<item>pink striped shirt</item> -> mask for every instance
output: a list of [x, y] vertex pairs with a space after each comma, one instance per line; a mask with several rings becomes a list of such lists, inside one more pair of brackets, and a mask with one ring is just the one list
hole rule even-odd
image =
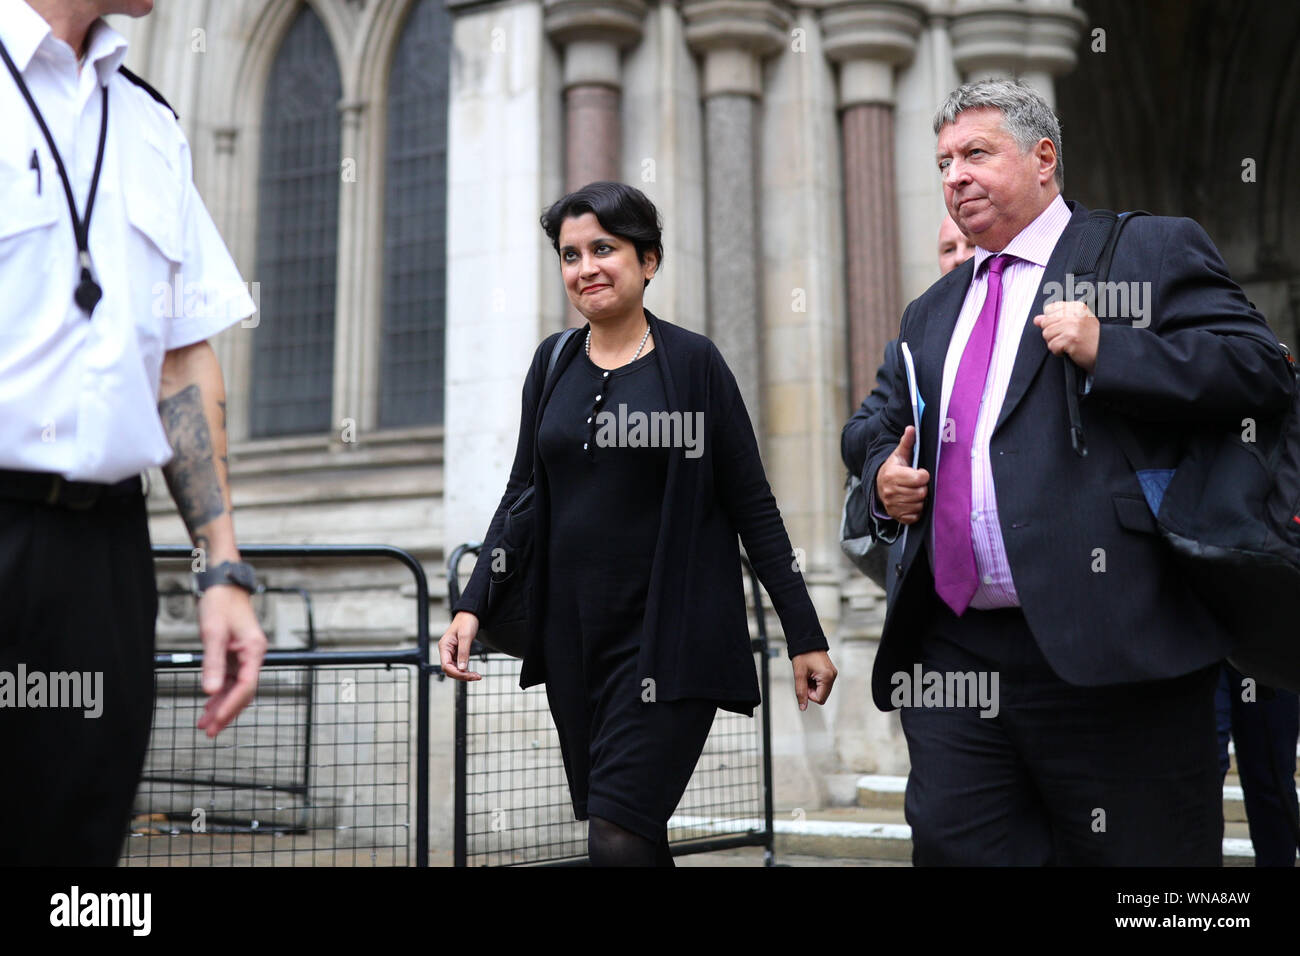
[[[971, 536], [980, 584], [969, 606], [979, 610], [1020, 606], [1001, 534], [988, 444], [1006, 394], [1021, 337], [1037, 296], [1047, 261], [1072, 215], [1059, 194], [1047, 208], [1008, 243], [1002, 252], [1018, 258], [1006, 267], [1002, 276], [1002, 299], [989, 371], [972, 441], [972, 495]], [[994, 253], [978, 246], [974, 254], [975, 271], [950, 341], [944, 365], [939, 422], [947, 421], [947, 408], [961, 358], [987, 294], [987, 271], [981, 273], [981, 264]], [[935, 473], [945, 443], [937, 442]], [[929, 545], [933, 554], [933, 523]], [[935, 494], [942, 494], [944, 490], [936, 485]]]

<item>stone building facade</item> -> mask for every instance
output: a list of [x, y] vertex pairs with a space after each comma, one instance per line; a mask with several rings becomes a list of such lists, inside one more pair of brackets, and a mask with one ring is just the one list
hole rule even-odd
[[[515, 447], [522, 376], [539, 339], [574, 319], [538, 215], [565, 190], [602, 177], [637, 184], [662, 210], [666, 258], [645, 299], [661, 318], [710, 335], [735, 371], [760, 437], [764, 461], [841, 674], [829, 707], [797, 712], [787, 665], [772, 671], [778, 808], [851, 802], [857, 774], [906, 772], [906, 751], [895, 716], [876, 713], [867, 690], [884, 597], [841, 558], [836, 537], [845, 476], [838, 445], [841, 424], [865, 393], [905, 304], [938, 277], [935, 235], [944, 212], [930, 124], [937, 104], [957, 82], [990, 74], [1020, 75], [1054, 102], [1063, 118], [1066, 196], [1097, 205], [1197, 216], [1220, 244], [1235, 275], [1284, 337], [1294, 336], [1300, 305], [1296, 168], [1300, 19], [1288, 4], [1091, 0], [203, 0], [170, 0], [144, 21], [117, 23], [133, 44], [128, 64], [169, 96], [191, 140], [197, 182], [246, 279], [258, 283], [262, 310], [257, 328], [233, 328], [214, 340], [227, 374], [236, 525], [243, 543], [395, 543], [419, 556], [435, 584], [431, 615], [435, 636], [446, 624], [443, 566], [455, 544], [480, 537], [499, 498]], [[324, 562], [267, 569], [274, 583], [312, 588], [321, 643], [352, 648], [410, 639], [414, 592], [400, 572], [381, 563], [340, 567]], [[434, 690], [435, 771], [450, 769], [450, 694]], [[184, 532], [158, 482], [151, 503], [155, 542], [184, 542]], [[298, 643], [302, 616], [281, 603], [267, 610], [272, 642]], [[183, 603], [165, 607], [159, 635], [176, 644], [193, 632]]]

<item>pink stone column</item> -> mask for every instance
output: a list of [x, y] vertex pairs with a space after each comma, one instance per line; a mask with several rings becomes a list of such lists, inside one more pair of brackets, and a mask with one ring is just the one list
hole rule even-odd
[[566, 128], [565, 133], [565, 191], [573, 191], [593, 181], [619, 179], [621, 166], [620, 92], [616, 89], [599, 84], [582, 84], [569, 87], [565, 93]]
[[894, 143], [894, 120], [892, 106], [868, 102], [843, 109], [841, 119], [843, 150], [846, 278], [851, 396], [853, 408], [872, 390], [886, 343], [897, 335], [901, 312], [900, 267], [898, 248], [898, 220], [895, 196]]

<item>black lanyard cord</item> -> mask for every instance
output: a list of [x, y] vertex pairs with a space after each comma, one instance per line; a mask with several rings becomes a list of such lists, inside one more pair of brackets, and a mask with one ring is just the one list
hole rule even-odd
[[0, 41], [0, 53], [45, 137], [63, 185], [71, 216], [81, 269], [81, 277], [74, 296], [75, 301], [89, 316], [102, 296], [102, 290], [95, 280], [89, 249], [89, 228], [104, 158], [108, 118], [108, 84], [101, 84], [101, 121], [95, 165], [88, 196], [84, 218], [78, 215], [73, 191], [65, 166], [49, 129], [28, 87], [2, 41]]

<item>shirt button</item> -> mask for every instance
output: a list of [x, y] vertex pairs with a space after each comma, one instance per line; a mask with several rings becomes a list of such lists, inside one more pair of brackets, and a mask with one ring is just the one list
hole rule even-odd
[[609, 375], [609, 371], [604, 371], [602, 377], [603, 378], [607, 378]]
[[976, 510], [971, 512], [971, 521], [975, 521], [979, 520], [979, 512]]
[[588, 449], [588, 443], [586, 442], [584, 442], [583, 447], [584, 451]]
[[589, 416], [587, 420], [586, 420], [589, 425], [591, 423], [593, 419]]
[[598, 394], [595, 399], [596, 402], [599, 402], [601, 400], [602, 396], [601, 394]]
[[988, 574], [983, 576], [982, 580], [985, 585], [989, 585], [993, 584], [993, 577]]

